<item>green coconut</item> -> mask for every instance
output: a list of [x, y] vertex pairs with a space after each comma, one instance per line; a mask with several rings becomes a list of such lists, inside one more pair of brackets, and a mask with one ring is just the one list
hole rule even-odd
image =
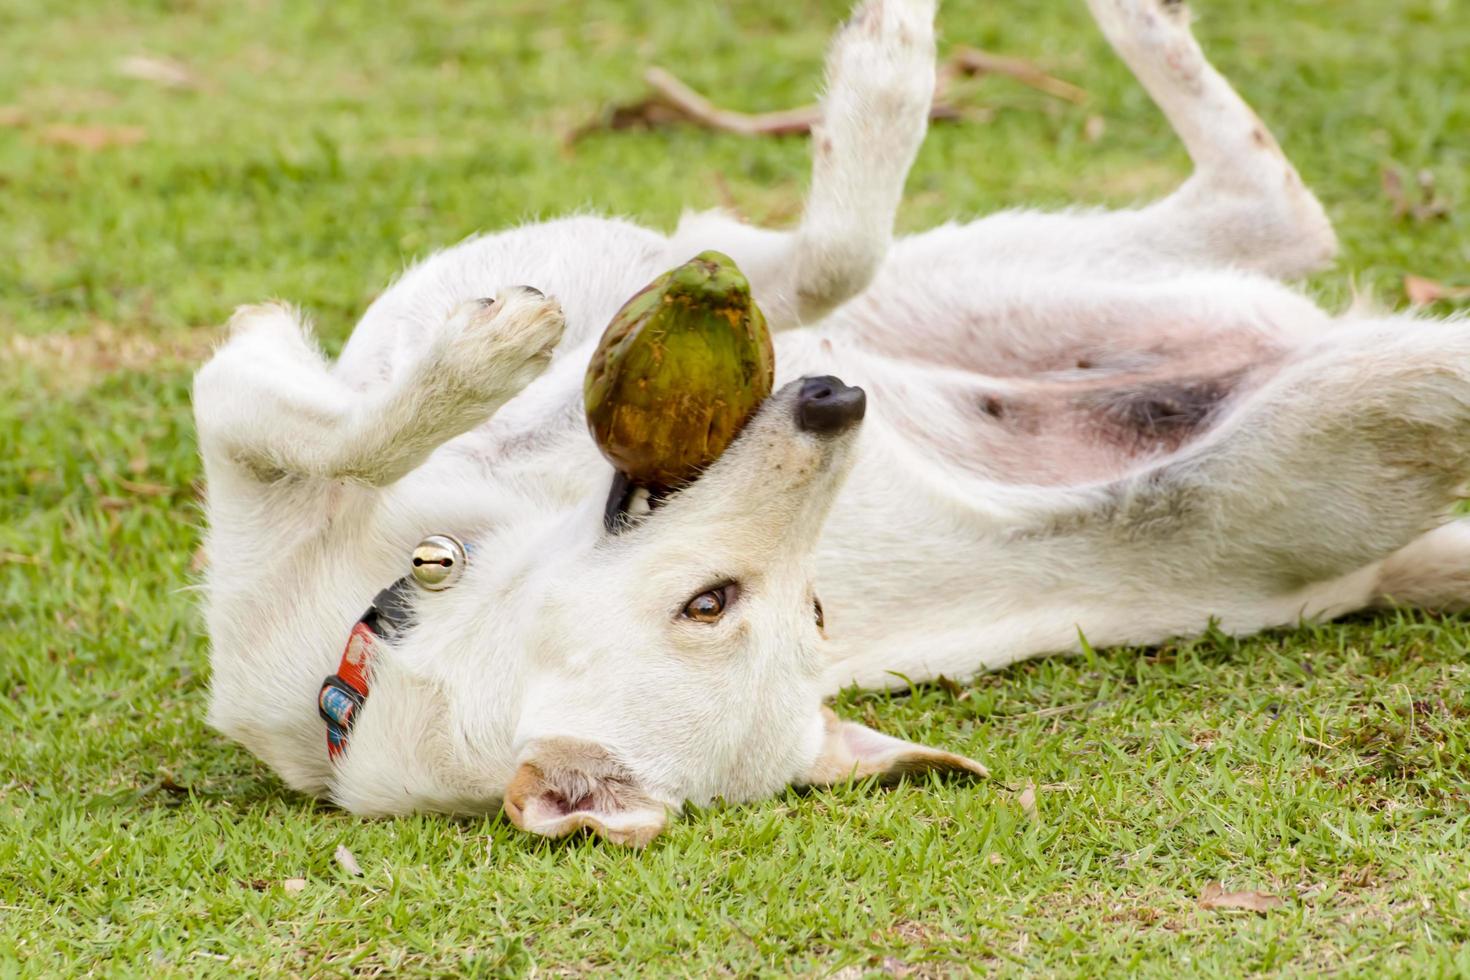
[[588, 427], [603, 454], [634, 484], [652, 487], [674, 487], [691, 479], [724, 451], [771, 391], [774, 373], [774, 352], [764, 316], [752, 299], [749, 284], [732, 259], [716, 251], [707, 251], [659, 277], [631, 298], [613, 317], [591, 359], [583, 388]]

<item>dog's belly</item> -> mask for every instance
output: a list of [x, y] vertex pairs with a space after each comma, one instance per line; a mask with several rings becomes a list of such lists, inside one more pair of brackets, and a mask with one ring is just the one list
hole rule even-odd
[[973, 262], [959, 279], [929, 273], [900, 256], [867, 291], [819, 330], [825, 343], [802, 345], [802, 360], [817, 367], [827, 357], [850, 352], [847, 381], [869, 388], [874, 416], [945, 469], [1005, 484], [1061, 486], [1102, 482], [1176, 452], [1212, 427], [1242, 395], [1268, 379], [1301, 343], [1327, 329], [1328, 319], [1317, 307], [1286, 287], [1257, 276], [1227, 272], [1182, 273], [1177, 279], [1150, 283], [1121, 283], [1079, 274], [1010, 274], [1002, 265]]
[[1137, 354], [1137, 365], [1112, 368], [1080, 359], [1072, 369], [1042, 372], [1028, 377], [1009, 377], [924, 368], [894, 373], [871, 381], [876, 416], [891, 427], [895, 437], [945, 467], [1001, 483], [1037, 486], [1071, 486], [1104, 482], [1171, 455], [1208, 431], [1240, 398], [1271, 376], [1285, 355], [1284, 349], [1247, 335], [1243, 343], [1221, 344], [1212, 358], [1147, 352], [1120, 352], [1119, 361]]

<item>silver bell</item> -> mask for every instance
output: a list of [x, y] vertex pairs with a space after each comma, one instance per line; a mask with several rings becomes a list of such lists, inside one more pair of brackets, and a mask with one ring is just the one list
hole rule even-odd
[[460, 541], [448, 534], [434, 534], [423, 539], [414, 549], [412, 555], [412, 575], [417, 583], [427, 589], [437, 591], [450, 587], [461, 576], [466, 560], [466, 552]]

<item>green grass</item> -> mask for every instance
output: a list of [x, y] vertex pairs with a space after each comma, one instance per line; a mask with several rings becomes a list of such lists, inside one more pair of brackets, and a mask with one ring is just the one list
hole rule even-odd
[[[590, 207], [668, 227], [682, 207], [720, 204], [719, 184], [754, 219], [792, 216], [805, 180], [802, 140], [751, 141], [687, 129], [594, 134], [567, 152], [561, 136], [610, 101], [637, 97], [641, 67], [657, 62], [740, 108], [794, 105], [811, 91], [841, 0], [698, 2], [319, 4], [3, 0], [0, 4], [0, 770], [0, 973], [394, 973], [882, 971], [1199, 974], [1340, 971], [1366, 976], [1470, 973], [1470, 623], [1396, 614], [1236, 641], [1217, 636], [1164, 648], [1023, 665], [959, 687], [844, 699], [838, 710], [889, 730], [974, 754], [996, 772], [991, 783], [846, 788], [691, 814], [645, 852], [525, 838], [498, 818], [361, 820], [290, 794], [268, 770], [201, 723], [207, 657], [188, 584], [199, 532], [188, 376], [234, 304], [280, 295], [309, 307], [331, 346], [403, 262], [479, 229]], [[1356, 286], [1398, 304], [1405, 272], [1462, 284], [1470, 277], [1470, 27], [1456, 0], [1208, 0], [1198, 30], [1217, 63], [1261, 110], [1335, 218], [1346, 248], [1340, 266], [1311, 287], [1336, 305]], [[910, 179], [905, 229], [1018, 203], [1129, 202], [1166, 190], [1187, 171], [1183, 154], [1073, 1], [1012, 5], [949, 0], [941, 20], [946, 39], [1030, 57], [1093, 93], [1080, 109], [995, 78], [974, 85], [965, 100], [997, 109], [992, 123], [936, 127]], [[1384, 167], [1430, 172], [1451, 213], [1434, 221], [1395, 220], [1379, 181]], [[118, 74], [118, 59], [139, 53], [183, 61], [198, 84], [177, 90]], [[1280, 895], [1286, 904], [1264, 915], [1199, 908], [1208, 882]], [[57, 124], [138, 128], [143, 141], [93, 150], [55, 144]], [[332, 860], [338, 844], [352, 849], [366, 874], [350, 878]], [[1027, 780], [1038, 786], [1034, 818], [1017, 801]], [[1085, 139], [1090, 115], [1107, 121], [1101, 140]]]

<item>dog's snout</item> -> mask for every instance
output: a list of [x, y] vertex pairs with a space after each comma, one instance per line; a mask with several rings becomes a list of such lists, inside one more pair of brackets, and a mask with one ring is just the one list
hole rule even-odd
[[796, 421], [799, 429], [821, 435], [834, 435], [849, 429], [864, 417], [866, 405], [866, 395], [862, 388], [847, 385], [833, 375], [804, 378], [796, 400]]

